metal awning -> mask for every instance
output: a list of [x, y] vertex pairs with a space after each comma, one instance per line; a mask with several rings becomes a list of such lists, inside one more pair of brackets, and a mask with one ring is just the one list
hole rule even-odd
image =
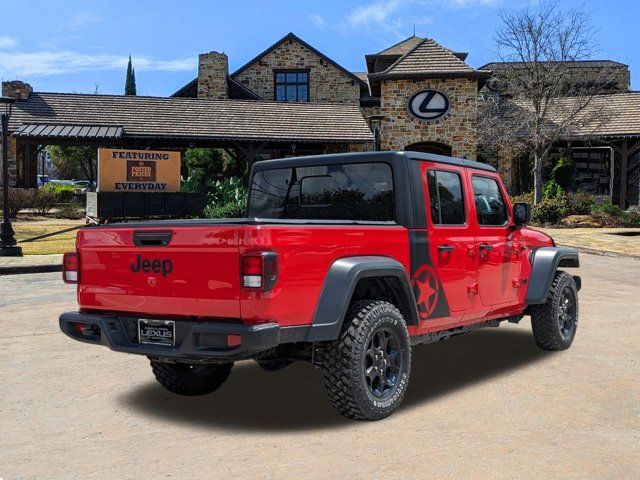
[[103, 125], [67, 125], [45, 124], [28, 124], [22, 126], [13, 134], [14, 136], [30, 138], [74, 138], [97, 139], [118, 139], [122, 137], [123, 131], [123, 126]]

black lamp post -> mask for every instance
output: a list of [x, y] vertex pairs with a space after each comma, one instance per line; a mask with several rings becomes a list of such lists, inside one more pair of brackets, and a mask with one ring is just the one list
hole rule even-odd
[[381, 115], [372, 115], [368, 117], [371, 128], [374, 134], [374, 147], [375, 151], [380, 151], [381, 147], [381, 141], [380, 134], [382, 126], [382, 122], [385, 117]]
[[0, 116], [2, 139], [2, 157], [3, 207], [3, 219], [0, 225], [0, 256], [22, 256], [22, 248], [16, 245], [15, 234], [9, 218], [9, 182], [8, 159], [8, 135], [9, 119], [13, 103], [15, 102], [15, 98], [0, 96]]

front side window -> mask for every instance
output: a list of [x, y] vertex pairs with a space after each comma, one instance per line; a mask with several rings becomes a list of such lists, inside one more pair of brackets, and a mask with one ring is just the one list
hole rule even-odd
[[309, 102], [309, 71], [283, 71], [281, 72], [275, 72], [275, 100], [280, 101], [294, 101]]
[[287, 168], [259, 171], [254, 175], [250, 189], [249, 206], [249, 217], [285, 219], [334, 220], [394, 221], [395, 215], [393, 181], [391, 167], [385, 163], [359, 163], [355, 164], [333, 165]]
[[491, 226], [501, 226], [506, 224], [508, 219], [507, 211], [505, 202], [497, 182], [495, 179], [483, 176], [473, 175], [472, 182], [476, 208], [478, 221], [480, 225]]
[[461, 225], [465, 223], [465, 215], [464, 200], [460, 175], [454, 172], [439, 170], [428, 170], [427, 175], [430, 204], [431, 218], [433, 223], [437, 225]]

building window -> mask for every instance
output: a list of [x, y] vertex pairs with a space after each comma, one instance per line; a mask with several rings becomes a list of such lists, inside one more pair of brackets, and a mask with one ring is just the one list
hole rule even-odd
[[280, 101], [294, 101], [309, 102], [309, 71], [283, 71], [281, 72], [275, 72], [275, 100]]

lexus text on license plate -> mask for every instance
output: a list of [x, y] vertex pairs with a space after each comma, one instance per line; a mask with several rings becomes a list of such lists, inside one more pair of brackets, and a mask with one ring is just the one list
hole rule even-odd
[[150, 344], [166, 346], [175, 346], [175, 321], [140, 319], [138, 321], [138, 336], [140, 344]]

